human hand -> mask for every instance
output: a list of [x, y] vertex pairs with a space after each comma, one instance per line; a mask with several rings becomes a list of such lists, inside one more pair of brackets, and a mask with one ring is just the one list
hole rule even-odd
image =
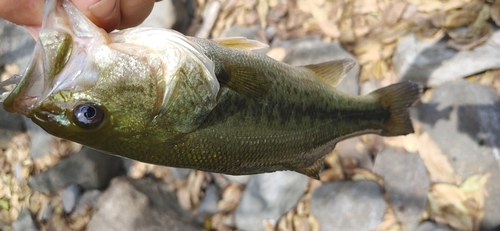
[[[115, 29], [122, 29], [138, 25], [143, 22], [146, 17], [150, 14], [153, 8], [155, 0], [71, 0], [75, 6], [85, 14], [93, 23], [109, 32]], [[19, 25], [31, 27], [36, 27], [41, 26], [43, 14], [43, 9], [45, 0], [0, 0], [0, 17]]]

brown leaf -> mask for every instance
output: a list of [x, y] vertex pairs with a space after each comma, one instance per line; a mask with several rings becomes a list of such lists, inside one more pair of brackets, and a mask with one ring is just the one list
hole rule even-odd
[[313, 215], [309, 215], [308, 217], [309, 223], [310, 231], [320, 231], [320, 226], [319, 222]]
[[393, 43], [394, 42], [405, 35], [410, 31], [410, 27], [411, 23], [410, 21], [400, 21], [394, 26], [388, 29], [383, 31], [378, 37], [381, 42], [385, 44]]
[[443, 8], [443, 5], [441, 1], [419, 0], [421, 1], [416, 0], [418, 1], [408, 1], [418, 6], [418, 11], [427, 13], [439, 10]]
[[448, 161], [447, 157], [443, 154], [437, 145], [432, 139], [428, 133], [423, 133], [419, 138], [420, 145], [418, 147], [419, 154], [423, 161], [429, 173], [430, 178], [431, 182], [448, 183], [452, 183], [454, 184], [459, 182], [459, 176], [455, 175], [453, 169]]
[[178, 201], [181, 207], [187, 210], [190, 210], [192, 207], [189, 190], [187, 187], [185, 187], [177, 190], [177, 195]]
[[472, 199], [476, 202], [479, 207], [483, 207], [484, 205], [484, 198], [486, 194], [485, 187], [487, 182], [491, 175], [488, 173], [484, 173], [486, 174], [479, 174], [468, 177], [460, 186], [460, 188], [464, 193], [467, 197]]
[[257, 10], [260, 22], [261, 28], [266, 28], [267, 26], [267, 17], [269, 10], [269, 5], [267, 0], [259, 0], [258, 3]]
[[438, 222], [449, 225], [454, 228], [462, 230], [472, 230], [473, 226], [473, 219], [468, 215], [468, 211], [463, 202], [467, 199], [464, 193], [457, 187], [453, 185], [447, 184], [437, 184], [433, 185], [428, 197], [429, 201], [429, 207], [431, 216]]
[[498, 27], [499, 25], [500, 27], [500, 1], [496, 0], [496, 2], [495, 0], [491, 6], [490, 11], [490, 15], [492, 19]]
[[397, 231], [404, 230], [398, 220], [394, 212], [390, 206], [387, 207], [383, 220], [383, 222], [374, 230], [377, 231]]
[[356, 181], [357, 180], [371, 180], [376, 182], [380, 185], [383, 185], [383, 180], [370, 171], [365, 169], [358, 168], [354, 170], [354, 174], [352, 178], [352, 180]]
[[336, 23], [332, 21], [325, 21], [319, 23], [319, 26], [324, 34], [327, 36], [334, 38], [339, 38], [340, 36], [340, 32], [338, 27]]
[[379, 8], [378, 5], [377, 0], [364, 0], [362, 1], [354, 1], [354, 12], [357, 14], [366, 14], [379, 12]]
[[429, 214], [437, 221], [441, 223], [447, 224], [454, 228], [461, 230], [478, 230], [480, 222], [484, 214], [483, 208], [484, 204], [484, 198], [486, 194], [485, 187], [487, 181], [490, 175], [487, 173], [469, 176], [459, 187], [449, 184], [436, 184], [432, 186], [431, 191], [428, 196], [429, 200]]
[[218, 203], [217, 207], [219, 211], [224, 212], [228, 212], [234, 210], [238, 204], [240, 200], [243, 193], [242, 189], [239, 185], [235, 183], [231, 183], [224, 191], [222, 196], [222, 200], [218, 202]]
[[453, 48], [457, 50], [470, 50], [477, 46], [478, 46], [486, 42], [490, 37], [492, 33], [491, 26], [485, 21], [481, 28], [477, 30], [472, 30], [468, 28], [458, 28], [454, 30], [448, 31], [447, 33], [452, 39], [448, 41], [448, 45]]
[[435, 27], [455, 28], [472, 24], [478, 16], [483, 6], [483, 1], [473, 1], [469, 4], [464, 5], [462, 9], [459, 10], [441, 11], [433, 16], [432, 22]]
[[383, 17], [384, 22], [389, 26], [392, 26], [396, 24], [401, 18], [408, 4], [407, 2], [403, 1], [392, 1], [390, 5], [384, 10]]
[[418, 137], [414, 134], [409, 134], [405, 136], [388, 137], [384, 137], [384, 140], [387, 145], [394, 147], [399, 147], [403, 148], [408, 152], [410, 153], [417, 152], [419, 147], [419, 142]]
[[266, 55], [278, 61], [283, 61], [283, 60], [286, 56], [286, 50], [284, 48], [280, 47], [272, 47], [266, 54]]

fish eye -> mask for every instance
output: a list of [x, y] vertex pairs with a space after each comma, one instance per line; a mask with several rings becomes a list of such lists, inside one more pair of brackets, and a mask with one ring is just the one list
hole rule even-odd
[[76, 124], [80, 127], [85, 129], [89, 129], [97, 127], [103, 121], [104, 117], [104, 111], [102, 107], [98, 105], [89, 102], [85, 102], [77, 105], [73, 110], [73, 117], [75, 124]]

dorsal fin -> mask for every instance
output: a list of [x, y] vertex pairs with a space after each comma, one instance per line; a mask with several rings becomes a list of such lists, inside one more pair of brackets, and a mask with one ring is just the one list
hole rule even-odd
[[257, 69], [242, 65], [235, 64], [231, 64], [227, 62], [222, 62], [224, 69], [221, 73], [217, 75], [219, 82], [226, 85], [230, 88], [240, 93], [250, 96], [258, 98], [263, 96], [269, 91], [269, 87], [264, 75]]
[[230, 37], [226, 38], [222, 38], [214, 39], [212, 40], [221, 45], [229, 48], [233, 48], [248, 51], [256, 50], [269, 47], [268, 45], [256, 40], [251, 40], [244, 37]]
[[321, 79], [333, 87], [336, 87], [354, 66], [356, 62], [351, 59], [340, 59], [342, 60], [337, 60], [315, 64], [307, 65], [302, 67], [313, 72], [317, 77]]
[[324, 161], [325, 157], [322, 157], [314, 162], [313, 164], [305, 168], [299, 169], [294, 171], [306, 175], [314, 179], [318, 180], [320, 179], [319, 174], [323, 166]]

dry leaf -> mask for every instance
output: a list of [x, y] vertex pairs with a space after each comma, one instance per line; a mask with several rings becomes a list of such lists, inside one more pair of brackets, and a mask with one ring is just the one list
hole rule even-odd
[[181, 207], [187, 210], [189, 210], [194, 207], [192, 207], [192, 205], [189, 191], [190, 190], [186, 187], [176, 190], [178, 191], [176, 192], [179, 204]]
[[222, 196], [222, 200], [218, 201], [217, 209], [222, 212], [228, 212], [234, 210], [239, 203], [240, 200], [243, 193], [242, 189], [239, 185], [235, 183], [231, 183], [227, 188], [225, 188]]
[[453, 30], [448, 31], [447, 33], [452, 39], [448, 41], [448, 45], [455, 49], [460, 50], [469, 50], [487, 41], [492, 34], [491, 25], [486, 21], [490, 18], [489, 9], [489, 5], [484, 4], [480, 10], [472, 9], [477, 11], [476, 14], [477, 16], [473, 22], [466, 28], [457, 28]]
[[473, 222], [472, 218], [468, 215], [468, 211], [464, 204], [462, 203], [466, 201], [466, 197], [462, 191], [457, 187], [453, 185], [445, 184], [437, 184], [432, 187], [431, 191], [428, 196], [429, 202], [430, 214], [437, 222], [450, 225], [451, 227], [456, 228], [462, 230], [472, 230], [473, 226]]
[[388, 26], [392, 26], [396, 24], [401, 18], [408, 4], [407, 2], [403, 1], [392, 1], [388, 8], [386, 8], [383, 15], [384, 21]]
[[286, 50], [284, 48], [280, 47], [272, 47], [266, 54], [266, 55], [278, 61], [283, 61], [283, 60], [286, 56]]
[[269, 10], [269, 5], [267, 0], [259, 0], [258, 3], [257, 10], [260, 22], [261, 28], [266, 28], [267, 26], [267, 17]]
[[425, 3], [422, 2], [424, 1], [408, 1], [418, 6], [418, 11], [427, 13], [440, 10], [443, 9], [443, 5], [441, 1], [425, 1]]
[[490, 15], [492, 19], [498, 27], [499, 25], [500, 27], [500, 1], [496, 0], [496, 2], [495, 0], [491, 6], [490, 11]]
[[380, 185], [383, 185], [383, 180], [370, 171], [365, 169], [359, 168], [353, 170], [354, 174], [352, 177], [353, 182], [354, 181], [359, 180], [371, 180], [376, 182]]
[[442, 11], [434, 15], [433, 14], [432, 22], [435, 27], [455, 28], [471, 24], [475, 21], [478, 16], [479, 12], [483, 6], [483, 1], [472, 1], [470, 4], [464, 5], [462, 9], [458, 10]]
[[390, 206], [388, 206], [385, 213], [383, 220], [383, 222], [374, 230], [377, 231], [400, 231], [404, 230], [402, 226], [399, 222], [394, 212]]
[[459, 182], [459, 177], [455, 175], [453, 169], [448, 161], [447, 157], [443, 154], [437, 145], [432, 139], [428, 133], [423, 133], [419, 138], [419, 142], [420, 144], [418, 148], [419, 154], [423, 161], [428, 171], [431, 182], [438, 183], [450, 183], [454, 184]]
[[491, 175], [489, 173], [485, 173], [487, 174], [474, 175], [467, 178], [460, 186], [460, 188], [468, 198], [472, 198], [475, 202], [476, 201], [479, 207], [483, 207], [484, 205], [484, 197], [486, 194], [485, 187], [488, 180]]
[[379, 11], [377, 0], [365, 0], [361, 1], [354, 1], [354, 12], [357, 14], [365, 14], [374, 13]]
[[330, 37], [335, 38], [339, 38], [340, 36], [340, 32], [338, 27], [336, 23], [332, 21], [325, 21], [318, 24], [324, 34]]
[[461, 230], [478, 230], [482, 218], [484, 214], [483, 210], [484, 202], [484, 198], [486, 193], [485, 188], [486, 183], [489, 177], [488, 173], [484, 174], [479, 174], [471, 176], [464, 181], [460, 187], [449, 184], [437, 184], [433, 185], [428, 196], [429, 199], [428, 208], [429, 215], [438, 222], [449, 225], [454, 228]]
[[383, 31], [378, 37], [381, 42], [385, 44], [387, 44], [395, 42], [400, 38], [407, 34], [410, 30], [410, 28], [411, 22], [407, 21], [401, 21], [394, 26]]
[[417, 152], [419, 147], [419, 142], [418, 137], [414, 134], [409, 134], [405, 136], [388, 137], [384, 137], [384, 140], [387, 145], [394, 147], [399, 147], [404, 148], [407, 152], [412, 153]]

